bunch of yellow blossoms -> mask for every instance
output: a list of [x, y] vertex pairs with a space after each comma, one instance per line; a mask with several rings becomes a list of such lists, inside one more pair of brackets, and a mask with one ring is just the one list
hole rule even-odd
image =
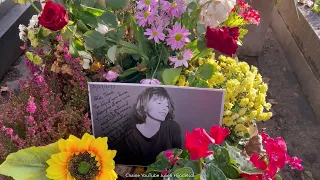
[[[190, 72], [194, 72], [196, 66], [200, 66], [205, 63], [210, 64], [213, 69], [211, 78], [205, 81], [210, 88], [222, 89], [226, 90], [224, 106], [223, 125], [233, 129], [238, 136], [243, 137], [248, 131], [248, 127], [258, 121], [266, 121], [272, 117], [272, 112], [266, 112], [263, 110], [269, 111], [272, 105], [266, 102], [266, 95], [268, 88], [267, 84], [263, 82], [262, 76], [258, 73], [258, 69], [254, 66], [250, 66], [245, 62], [239, 62], [229, 57], [221, 56], [216, 60], [212, 54], [207, 59], [199, 58], [197, 63], [191, 64], [191, 67], [184, 71], [180, 77], [177, 85], [182, 86], [193, 86], [191, 82], [186, 81]], [[197, 78], [201, 79], [201, 75], [196, 75]]]

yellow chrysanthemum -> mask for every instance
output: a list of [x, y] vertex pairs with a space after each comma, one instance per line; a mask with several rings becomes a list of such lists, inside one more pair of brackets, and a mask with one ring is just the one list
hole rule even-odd
[[107, 137], [103, 138], [95, 138], [87, 133], [80, 139], [72, 135], [70, 135], [68, 140], [61, 139], [58, 141], [58, 145], [61, 152], [56, 154], [51, 155], [51, 158], [46, 162], [49, 166], [46, 171], [48, 179], [61, 180], [76, 180], [80, 179], [105, 180], [112, 180], [117, 179], [117, 175], [114, 170], [115, 166], [114, 158], [116, 154], [116, 150], [108, 150], [107, 143]]

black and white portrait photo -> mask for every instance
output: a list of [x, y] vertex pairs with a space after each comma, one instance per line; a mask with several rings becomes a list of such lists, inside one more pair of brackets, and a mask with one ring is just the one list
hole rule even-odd
[[179, 148], [184, 148], [185, 131], [191, 131], [195, 128], [201, 127], [207, 130], [214, 125], [221, 125], [223, 110], [224, 90], [205, 89], [169, 86], [116, 83], [99, 83], [89, 83], [89, 94], [93, 134], [97, 137], [108, 137], [108, 148], [117, 150], [117, 154], [115, 160], [117, 164], [146, 166], [154, 162], [159, 153], [168, 149]]

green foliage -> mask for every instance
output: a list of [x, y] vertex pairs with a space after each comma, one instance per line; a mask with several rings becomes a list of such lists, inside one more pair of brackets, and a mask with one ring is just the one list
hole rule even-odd
[[14, 179], [25, 180], [44, 180], [48, 179], [46, 176], [46, 170], [48, 167], [46, 161], [49, 160], [51, 155], [59, 152], [58, 143], [54, 143], [43, 147], [33, 147], [21, 150], [15, 153], [10, 154], [7, 158], [4, 163], [0, 165], [0, 174], [13, 177]]
[[115, 10], [121, 9], [122, 8], [129, 3], [129, 0], [105, 0], [107, 6]]
[[182, 68], [171, 68], [169, 69], [165, 69], [163, 72], [162, 77], [163, 81], [165, 84], [166, 85], [172, 85], [176, 84], [177, 81], [179, 77], [182, 70]]
[[97, 17], [98, 22], [102, 24], [107, 25], [109, 27], [114, 27], [114, 28], [118, 26], [118, 23], [117, 18], [111, 11], [107, 10], [105, 10], [104, 13]]
[[235, 12], [233, 12], [229, 14], [228, 19], [224, 22], [222, 24], [223, 26], [232, 27], [230, 28], [235, 27], [240, 27], [248, 24], [248, 22], [247, 22], [240, 16]]
[[199, 72], [202, 79], [207, 80], [211, 79], [211, 78], [215, 72], [216, 71], [214, 66], [212, 64], [206, 63], [202, 65], [199, 68]]
[[201, 177], [201, 179], [212, 180], [227, 180], [227, 178], [221, 170], [216, 166], [212, 163], [210, 163], [206, 165], [202, 171], [200, 175]]
[[89, 31], [84, 34], [84, 38], [85, 42], [89, 47], [94, 48], [99, 48], [105, 45], [106, 45], [106, 41], [102, 34], [101, 34], [98, 32], [94, 30], [91, 30]]

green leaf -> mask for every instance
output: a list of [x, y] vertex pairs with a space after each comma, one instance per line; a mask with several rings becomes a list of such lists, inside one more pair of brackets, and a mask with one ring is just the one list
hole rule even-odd
[[207, 63], [204, 64], [199, 67], [199, 71], [201, 78], [205, 79], [203, 80], [207, 80], [211, 79], [216, 70], [214, 66], [214, 65]]
[[182, 180], [193, 180], [194, 178], [194, 174], [193, 170], [189, 167], [185, 167], [183, 168], [182, 168], [175, 170], [172, 174], [173, 177], [176, 177], [173, 179]]
[[79, 19], [76, 24], [79, 29], [83, 32], [86, 32], [90, 30], [83, 22]]
[[188, 9], [195, 10], [197, 8], [197, 4], [194, 2], [190, 2], [187, 7]]
[[226, 144], [228, 152], [229, 152], [230, 157], [236, 164], [239, 170], [244, 173], [251, 174], [259, 174], [263, 173], [262, 171], [254, 167], [252, 163], [244, 156], [241, 154], [241, 150], [238, 149], [234, 147], [227, 144]]
[[122, 8], [128, 4], [129, 0], [105, 0], [107, 6], [111, 7], [112, 9], [117, 10]]
[[73, 40], [71, 38], [69, 41], [69, 50], [72, 57], [79, 57], [79, 54], [77, 48], [76, 49], [75, 44]]
[[144, 31], [142, 27], [141, 29], [136, 23], [136, 21], [134, 17], [130, 15], [132, 25], [135, 32], [135, 36], [138, 43], [139, 48], [142, 53], [146, 54], [147, 57], [149, 54], [150, 47], [149, 44], [150, 42], [144, 34], [143, 35]]
[[194, 177], [194, 180], [200, 180], [200, 176], [201, 178], [200, 174], [196, 174]]
[[196, 32], [199, 34], [204, 34], [206, 31], [206, 26], [202, 24], [197, 24], [196, 28]]
[[233, 12], [231, 13], [230, 13], [227, 20], [223, 22], [223, 26], [226, 26], [231, 28], [234, 27], [239, 27], [249, 24], [248, 22], [244, 20], [241, 16], [239, 16], [237, 12]]
[[134, 73], [138, 72], [137, 68], [135, 67], [128, 69], [121, 73], [119, 77], [120, 78], [124, 78], [133, 74]]
[[46, 161], [49, 160], [51, 155], [55, 154], [60, 152], [57, 142], [43, 147], [33, 147], [21, 150], [15, 153], [10, 154], [6, 159], [4, 163], [0, 165], [0, 174], [13, 177], [14, 179], [23, 180], [44, 180], [48, 179], [46, 176], [46, 170], [48, 167]]
[[109, 27], [114, 27], [114, 28], [118, 26], [118, 23], [117, 18], [111, 11], [107, 10], [105, 10], [105, 11], [102, 15], [97, 18], [99, 23], [102, 24], [103, 24]]
[[278, 174], [275, 175], [276, 180], [282, 180], [281, 176]]
[[165, 85], [175, 85], [177, 81], [182, 70], [182, 68], [173, 68], [169, 69], [166, 69], [163, 71], [162, 78], [164, 82]]
[[104, 46], [105, 44], [106, 46], [106, 40], [105, 40], [103, 35], [98, 32], [94, 30], [91, 30], [89, 31], [84, 34], [84, 38], [86, 45], [87, 45], [92, 48], [99, 48]]
[[[84, 11], [88, 12], [92, 14], [96, 17], [101, 16], [104, 12], [104, 10], [99, 9], [91, 7], [86, 7], [88, 6], [81, 5], [83, 10]], [[90, 0], [86, 0], [88, 1], [95, 2], [91, 0]]]
[[219, 167], [223, 172], [227, 178], [236, 179], [239, 175], [237, 168], [236, 168], [230, 164], [227, 165], [222, 167], [219, 166]]
[[200, 80], [196, 80], [194, 81], [192, 86], [194, 87], [205, 88], [210, 88], [209, 84], [204, 80], [202, 79], [198, 79]]
[[200, 52], [201, 50], [201, 52], [206, 50], [207, 46], [207, 42], [205, 38], [201, 37], [200, 37], [197, 44], [197, 48], [198, 48]]
[[173, 171], [180, 168], [184, 167], [188, 167], [192, 169], [195, 174], [199, 174], [200, 172], [199, 163], [198, 161], [194, 161], [187, 159], [178, 159], [172, 170]]
[[112, 63], [115, 63], [116, 57], [117, 46], [116, 45], [112, 46], [112, 47], [108, 49], [107, 54], [108, 58], [110, 59]]
[[93, 7], [95, 4], [95, 2], [91, 0], [82, 0], [81, 3], [82, 4], [88, 7]]
[[67, 27], [63, 28], [61, 35], [62, 33], [62, 40], [65, 41], [69, 39], [73, 34], [72, 29], [71, 31], [71, 27], [73, 30], [73, 26], [65, 26]]
[[170, 167], [170, 165], [167, 159], [158, 159], [156, 162], [148, 166], [147, 169], [146, 173], [151, 172], [160, 172], [165, 169]]
[[227, 180], [226, 176], [224, 174], [218, 167], [211, 163], [206, 165], [205, 165], [201, 173], [201, 179], [210, 180]]
[[218, 145], [214, 144], [210, 144], [209, 146], [209, 150], [215, 151], [214, 152], [214, 159], [215, 165], [216, 163], [219, 167], [226, 166], [229, 164], [230, 160], [229, 154], [227, 149]]
[[80, 15], [80, 17], [79, 17], [82, 22], [87, 25], [91, 27], [92, 28], [98, 27], [97, 26], [98, 22], [95, 16], [92, 14], [86, 11], [83, 11]]

